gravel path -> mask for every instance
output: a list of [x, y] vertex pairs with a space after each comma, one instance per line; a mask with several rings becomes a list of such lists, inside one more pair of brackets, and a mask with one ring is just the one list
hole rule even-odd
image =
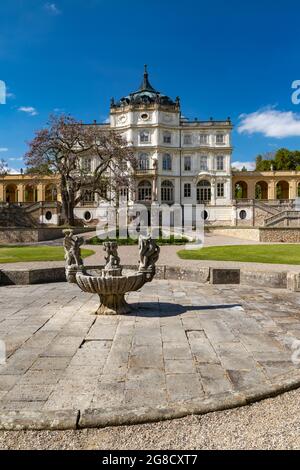
[[300, 389], [249, 406], [221, 412], [212, 413], [202, 416], [191, 416], [182, 419], [150, 424], [99, 429], [87, 429], [79, 431], [44, 431], [40, 432], [28, 431], [0, 432], [0, 449], [124, 449], [230, 449], [300, 449]]
[[[300, 271], [300, 265], [295, 265], [273, 264], [220, 261], [202, 260], [185, 260], [178, 257], [177, 252], [184, 247], [182, 246], [171, 245], [162, 247], [158, 265], [164, 265], [177, 266], [191, 268], [196, 268], [200, 266], [205, 267], [207, 266], [225, 268], [249, 268], [253, 270], [270, 271]], [[56, 261], [48, 262], [27, 262], [0, 264], [0, 269], [19, 268], [35, 268], [50, 267], [65, 266], [65, 261]], [[139, 255], [138, 254], [138, 247], [135, 245], [131, 246], [120, 246], [118, 249], [122, 264], [138, 264]], [[98, 265], [104, 263], [104, 256], [103, 247], [100, 245], [86, 245], [83, 247], [95, 250], [95, 254], [90, 256], [84, 260], [85, 265]], [[239, 244], [237, 239], [235, 239], [237, 245]]]

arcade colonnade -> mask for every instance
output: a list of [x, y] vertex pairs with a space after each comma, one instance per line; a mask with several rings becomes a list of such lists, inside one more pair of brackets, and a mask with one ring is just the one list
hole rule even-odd
[[59, 186], [57, 178], [45, 177], [42, 179], [37, 180], [32, 177], [25, 175], [7, 175], [7, 176], [0, 178], [0, 202], [7, 203], [23, 203], [48, 202], [52, 202], [61, 201], [61, 198], [59, 190]]
[[285, 200], [294, 199], [300, 196], [300, 171], [282, 172], [237, 172], [232, 175], [233, 197], [238, 200], [243, 199], [254, 200], [252, 199], [265, 200]]

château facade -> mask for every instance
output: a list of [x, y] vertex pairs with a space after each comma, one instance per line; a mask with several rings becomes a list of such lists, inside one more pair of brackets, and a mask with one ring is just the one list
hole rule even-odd
[[[114, 129], [122, 135], [131, 147], [137, 161], [136, 180], [135, 190], [128, 194], [126, 188], [121, 188], [121, 192], [131, 201], [150, 206], [152, 202], [171, 205], [175, 203], [182, 205], [188, 204], [192, 205], [201, 204], [209, 206], [205, 211], [205, 218], [215, 221], [220, 220], [226, 221], [231, 220], [232, 211], [231, 156], [232, 152], [231, 133], [233, 127], [229, 117], [221, 122], [211, 119], [207, 121], [189, 120], [182, 116], [179, 97], [174, 100], [153, 88], [149, 81], [147, 69], [145, 65], [143, 80], [138, 90], [116, 101], [111, 99], [109, 123], [105, 125], [101, 125], [100, 130]], [[77, 208], [76, 213], [80, 218], [83, 214], [83, 208]], [[91, 161], [91, 168], [96, 165], [98, 161]]]
[[[240, 225], [259, 226], [279, 221], [281, 212], [292, 211], [295, 199], [300, 195], [300, 172], [231, 172], [232, 144], [232, 124], [230, 118], [223, 120], [188, 120], [182, 115], [179, 97], [173, 99], [156, 90], [150, 83], [146, 66], [140, 89], [116, 101], [111, 99], [109, 123], [99, 124], [99, 132], [113, 130], [123, 135], [138, 161], [135, 173], [135, 187], [129, 191], [126, 187], [120, 189], [120, 194], [130, 202], [137, 202], [150, 207], [151, 203], [189, 205], [195, 207], [200, 204], [204, 206], [203, 216], [207, 225], [232, 226]], [[52, 225], [60, 224], [60, 202], [59, 181], [57, 177], [45, 177], [38, 180], [26, 174], [14, 175], [0, 176], [0, 205], [18, 204], [25, 207], [28, 212], [34, 214], [38, 223]], [[90, 194], [75, 209], [75, 216], [84, 224], [95, 224], [97, 220], [97, 208], [101, 202], [96, 195]], [[92, 155], [85, 163], [92, 169], [98, 162]]]

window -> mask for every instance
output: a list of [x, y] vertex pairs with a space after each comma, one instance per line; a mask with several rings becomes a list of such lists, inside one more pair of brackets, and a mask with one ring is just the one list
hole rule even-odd
[[184, 197], [186, 198], [190, 198], [191, 196], [191, 184], [189, 183], [185, 183], [184, 186]]
[[152, 187], [150, 182], [148, 181], [143, 181], [139, 183], [138, 188], [138, 200], [141, 201], [151, 201], [152, 197]]
[[192, 144], [192, 136], [191, 134], [188, 134], [184, 135], [184, 143], [185, 145], [189, 145]]
[[241, 220], [245, 220], [247, 217], [247, 212], [245, 210], [241, 210], [239, 213], [239, 217]]
[[166, 143], [171, 143], [171, 133], [169, 132], [165, 132], [163, 136], [163, 142]]
[[84, 218], [86, 221], [90, 221], [92, 217], [92, 214], [88, 211], [87, 210], [84, 214]]
[[203, 220], [207, 220], [208, 218], [208, 213], [205, 209], [203, 212], [202, 210], [201, 216]]
[[47, 211], [45, 215], [46, 220], [49, 221], [52, 219], [52, 212], [51, 211]]
[[208, 135], [206, 134], [200, 134], [199, 139], [199, 143], [202, 145], [208, 144]]
[[143, 143], [149, 143], [150, 141], [150, 135], [149, 131], [141, 131], [140, 134], [140, 142]]
[[219, 144], [223, 144], [224, 142], [224, 134], [217, 134], [216, 137], [216, 143]]
[[142, 153], [139, 155], [138, 162], [138, 166], [139, 170], [148, 170], [150, 166], [150, 162], [149, 155], [146, 153]]
[[219, 171], [223, 171], [224, 169], [224, 157], [222, 156], [217, 156], [216, 165], [216, 169]]
[[200, 159], [200, 171], [207, 171], [208, 169], [208, 161], [207, 156], [201, 156]]
[[121, 201], [127, 201], [128, 199], [128, 187], [124, 186], [121, 186], [119, 189], [119, 197]]
[[224, 183], [217, 183], [217, 197], [224, 197]]
[[164, 154], [163, 159], [163, 170], [169, 171], [172, 170], [172, 159], [170, 154]]
[[172, 182], [170, 181], [163, 181], [161, 187], [161, 198], [162, 202], [173, 202], [174, 198], [174, 187]]
[[203, 180], [204, 181], [200, 181], [197, 185], [197, 202], [201, 204], [210, 202], [211, 198], [211, 185], [209, 181]]
[[84, 197], [83, 199], [84, 203], [90, 203], [94, 202], [95, 198], [95, 195], [93, 191], [87, 190], [84, 193]]
[[82, 168], [84, 172], [91, 172], [92, 170], [92, 162], [91, 158], [87, 157], [89, 158], [84, 158], [82, 162]]
[[189, 156], [185, 156], [184, 159], [184, 171], [191, 171], [191, 157]]

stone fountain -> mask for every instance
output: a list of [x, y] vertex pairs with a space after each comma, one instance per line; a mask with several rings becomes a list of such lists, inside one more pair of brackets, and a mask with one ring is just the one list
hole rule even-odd
[[149, 236], [147, 237], [140, 235], [138, 244], [140, 261], [137, 270], [122, 275], [123, 268], [120, 264], [120, 259], [118, 255], [118, 246], [116, 242], [112, 241], [103, 243], [103, 247], [106, 254], [105, 258], [106, 264], [104, 268], [99, 270], [92, 270], [89, 274], [83, 263], [81, 256], [81, 246], [84, 241], [82, 237], [74, 236], [72, 230], [64, 230], [65, 236], [64, 243], [66, 267], [66, 277], [68, 282], [77, 284], [82, 291], [98, 294], [100, 298], [100, 305], [96, 313], [100, 315], [125, 314], [130, 312], [131, 308], [125, 299], [125, 294], [131, 291], [136, 291], [142, 287], [146, 282], [151, 282], [156, 272], [155, 263], [158, 261], [160, 250], [155, 241]]

